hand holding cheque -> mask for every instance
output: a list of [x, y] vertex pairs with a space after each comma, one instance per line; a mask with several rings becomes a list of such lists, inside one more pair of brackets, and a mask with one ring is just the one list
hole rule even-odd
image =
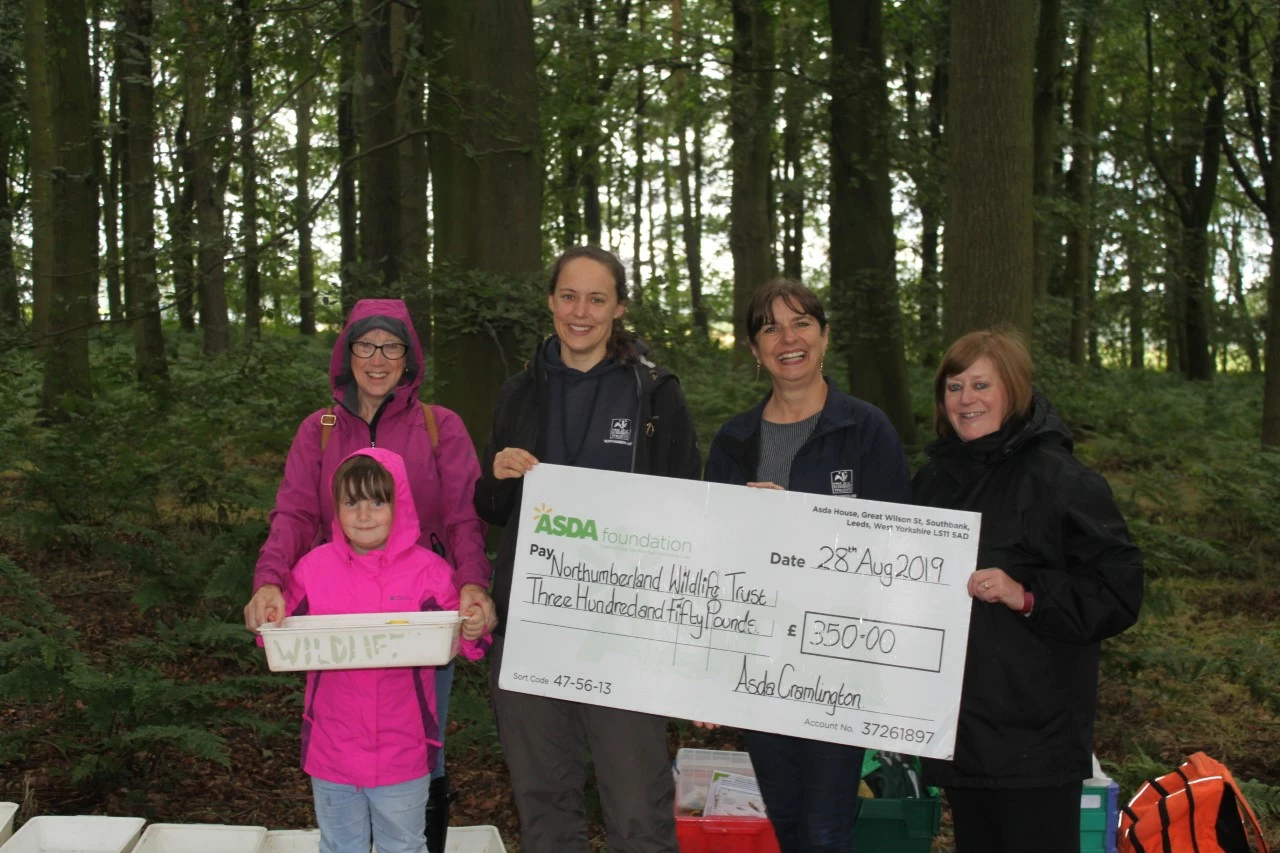
[[729, 725], [944, 758], [952, 754], [971, 603], [965, 585], [975, 563], [978, 515], [794, 492], [753, 489], [540, 464], [527, 474], [514, 581], [500, 685], [505, 689]]

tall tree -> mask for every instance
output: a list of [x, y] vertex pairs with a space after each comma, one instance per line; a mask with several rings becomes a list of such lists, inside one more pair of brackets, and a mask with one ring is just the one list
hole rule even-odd
[[1038, 29], [1035, 47], [1035, 85], [1033, 111], [1033, 188], [1036, 211], [1033, 230], [1034, 260], [1033, 299], [1038, 302], [1048, 295], [1051, 268], [1055, 254], [1051, 249], [1051, 235], [1057, 233], [1053, 223], [1052, 203], [1055, 192], [1055, 165], [1058, 159], [1057, 144], [1059, 105], [1061, 91], [1063, 34], [1061, 0], [1040, 0]]
[[809, 53], [813, 42], [811, 22], [805, 11], [797, 9], [794, 4], [786, 3], [781, 21], [784, 59], [787, 74], [782, 96], [783, 135], [779, 208], [782, 222], [782, 271], [784, 275], [799, 280], [802, 276], [805, 222], [805, 159], [809, 146], [805, 124], [812, 87], [808, 82]]
[[356, 301], [359, 250], [358, 245], [358, 201], [356, 183], [357, 164], [356, 95], [358, 84], [356, 77], [356, 60], [358, 40], [354, 0], [339, 0], [342, 30], [339, 39], [337, 130], [339, 157], [339, 191], [338, 212], [340, 243], [340, 266], [342, 286], [342, 303], [344, 312], [349, 311]]
[[27, 164], [31, 187], [28, 201], [31, 225], [32, 326], [39, 343], [43, 345], [50, 330], [53, 278], [53, 198], [52, 177], [54, 169], [53, 125], [51, 89], [48, 61], [47, 0], [27, 0], [24, 39], [24, 66], [26, 73], [29, 138], [28, 143]]
[[1093, 257], [1092, 232], [1092, 184], [1094, 180], [1093, 87], [1093, 55], [1095, 32], [1095, 10], [1089, 0], [1084, 1], [1077, 39], [1077, 52], [1070, 104], [1072, 128], [1072, 161], [1066, 177], [1066, 194], [1074, 210], [1068, 230], [1064, 278], [1072, 307], [1068, 352], [1071, 363], [1082, 367], [1086, 361], [1086, 341], [1091, 324], [1091, 311], [1093, 287], [1092, 262]]
[[18, 70], [21, 63], [23, 24], [22, 0], [0, 0], [0, 335], [18, 334], [22, 324], [22, 313], [13, 239], [16, 204], [12, 195], [10, 162], [21, 143], [19, 132], [22, 107], [22, 80]]
[[672, 0], [673, 49], [676, 67], [673, 73], [678, 156], [677, 167], [681, 205], [681, 231], [688, 277], [693, 326], [704, 338], [709, 332], [708, 314], [702, 298], [701, 229], [701, 217], [696, 215], [692, 177], [694, 170], [688, 142], [690, 116], [696, 96], [689, 84], [689, 70], [684, 48], [685, 32], [683, 21], [683, 0]]
[[734, 263], [733, 286], [733, 321], [735, 348], [744, 355], [750, 352], [746, 329], [746, 312], [752, 293], [775, 273], [771, 256], [771, 224], [769, 216], [770, 154], [773, 134], [774, 90], [775, 19], [772, 0], [733, 0], [733, 42], [730, 93], [730, 124], [732, 176], [729, 241]]
[[[309, 74], [298, 84], [295, 102], [296, 131], [295, 140], [295, 189], [294, 212], [298, 240], [299, 330], [302, 335], [314, 335], [316, 331], [314, 252], [312, 242], [312, 219], [310, 190], [312, 115], [315, 97], [314, 81]], [[313, 41], [307, 16], [303, 14], [297, 37], [297, 68], [305, 68], [313, 54]], [[343, 164], [339, 178], [344, 192], [349, 169]], [[347, 248], [348, 235], [344, 232], [341, 238], [344, 256]]]
[[[1253, 174], [1247, 170], [1242, 155], [1229, 140], [1225, 148], [1229, 163], [1238, 184], [1264, 219], [1270, 242], [1268, 281], [1268, 309], [1265, 344], [1265, 377], [1261, 441], [1264, 447], [1280, 447], [1280, 13], [1273, 4], [1262, 4], [1266, 14], [1259, 14], [1251, 3], [1245, 2], [1237, 20], [1235, 61], [1243, 91], [1245, 136], [1241, 147], [1252, 154]], [[1263, 86], [1253, 65], [1258, 43], [1266, 46], [1260, 55], [1271, 57]]]
[[65, 395], [91, 397], [89, 361], [89, 329], [97, 317], [98, 275], [98, 179], [94, 169], [95, 98], [90, 68], [88, 25], [84, 0], [50, 0], [47, 9], [47, 55], [39, 60], [47, 63], [52, 122], [53, 170], [52, 195], [53, 225], [52, 302], [49, 317], [54, 344], [46, 349], [40, 410], [47, 418], [57, 419], [64, 415], [58, 401]]
[[198, 0], [183, 0], [185, 35], [183, 51], [184, 104], [188, 118], [188, 155], [190, 159], [190, 180], [196, 221], [197, 243], [196, 291], [198, 298], [203, 352], [208, 355], [224, 353], [231, 347], [225, 273], [226, 239], [224, 199], [229, 173], [232, 105], [231, 68], [224, 62], [215, 64], [210, 58], [216, 54], [217, 36], [213, 23], [217, 18]]
[[[1190, 379], [1211, 380], [1215, 366], [1210, 352], [1209, 310], [1212, 298], [1206, 284], [1209, 267], [1208, 228], [1213, 215], [1222, 148], [1226, 95], [1225, 65], [1229, 14], [1226, 0], [1187, 0], [1170, 19], [1188, 24], [1173, 35], [1181, 53], [1175, 89], [1177, 99], [1169, 140], [1157, 139], [1150, 107], [1144, 129], [1150, 160], [1165, 187], [1179, 220], [1174, 297], [1180, 346], [1180, 366]], [[1156, 67], [1153, 51], [1154, 12], [1146, 9], [1148, 98], [1154, 98]]]
[[135, 355], [135, 370], [140, 383], [147, 384], [168, 380], [168, 370], [162, 328], [156, 258], [155, 209], [155, 101], [151, 56], [153, 17], [151, 0], [123, 0], [119, 40], [121, 51], [121, 122], [125, 149], [122, 162], [123, 260], [125, 287]]
[[915, 428], [908, 390], [895, 262], [895, 240], [889, 153], [890, 121], [880, 0], [829, 0], [832, 33], [830, 238], [832, 303], [837, 318], [846, 330], [835, 330], [846, 342], [845, 351], [852, 392], [884, 410], [906, 444], [915, 443]]
[[402, 68], [397, 107], [401, 141], [399, 146], [401, 247], [402, 259], [401, 269], [405, 298], [424, 347], [432, 345], [432, 301], [429, 283], [428, 151], [425, 124], [426, 76], [425, 62], [425, 26], [420, 8], [407, 5], [396, 9], [401, 20], [396, 28], [397, 52], [402, 57], [397, 64]]
[[1010, 324], [1030, 336], [1034, 256], [1033, 245], [1032, 106], [1033, 98], [1032, 50], [1034, 37], [1031, 4], [999, 0], [952, 0], [950, 51], [951, 64], [948, 115], [948, 208], [945, 261], [948, 284], [944, 295], [946, 340], [953, 340], [966, 332], [1000, 323]]
[[[116, 164], [119, 156], [118, 119], [117, 113], [119, 73], [117, 64], [110, 57], [103, 31], [101, 0], [94, 0], [90, 8], [91, 30], [91, 79], [94, 83], [94, 106], [96, 143], [94, 149], [94, 171], [99, 177], [101, 224], [101, 237], [105, 250], [103, 269], [109, 316], [113, 322], [124, 320], [124, 305], [121, 291], [117, 173]], [[105, 71], [108, 81], [108, 94], [105, 122], [98, 94]]]
[[[473, 0], [465, 6], [445, 0], [427, 0], [423, 8], [428, 23], [427, 54], [433, 61], [428, 105], [433, 209], [449, 213], [436, 218], [433, 281], [437, 289], [436, 360], [437, 399], [460, 413], [477, 445], [483, 445], [490, 428], [490, 404], [504, 378], [525, 363], [512, 330], [479, 322], [458, 307], [476, 299], [506, 299], [537, 286], [541, 264], [541, 178], [538, 107], [531, 0]], [[483, 297], [467, 289], [487, 284]], [[449, 314], [440, 313], [445, 302], [454, 310]]]
[[260, 334], [262, 289], [260, 270], [258, 229], [258, 157], [255, 144], [257, 130], [255, 116], [253, 47], [256, 27], [249, 0], [235, 0], [235, 23], [239, 72], [240, 159], [241, 173], [241, 231], [243, 256], [244, 326], [246, 335], [255, 337]]
[[361, 263], [357, 289], [360, 296], [384, 295], [400, 284], [402, 237], [399, 154], [397, 143], [397, 95], [401, 72], [392, 49], [392, 4], [383, 0], [362, 0], [363, 14], [360, 53], [363, 87], [360, 92], [361, 118], [359, 129], [360, 150], [359, 173], [360, 215], [359, 231]]

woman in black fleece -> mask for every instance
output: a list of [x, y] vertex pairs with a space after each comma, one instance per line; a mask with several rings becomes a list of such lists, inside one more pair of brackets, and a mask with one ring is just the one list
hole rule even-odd
[[501, 618], [491, 657], [491, 694], [521, 824], [521, 849], [533, 853], [585, 853], [588, 849], [585, 795], [588, 743], [604, 811], [610, 850], [622, 853], [677, 853], [674, 816], [674, 791], [666, 738], [666, 718], [504, 690], [498, 686], [524, 475], [540, 461], [604, 470], [698, 479], [701, 462], [692, 422], [676, 376], [649, 363], [644, 345], [620, 325], [627, 301], [624, 267], [613, 254], [588, 245], [565, 251], [554, 265], [547, 295], [556, 333], [540, 344], [527, 368], [506, 382], [496, 403], [492, 435], [483, 459], [475, 496], [477, 511], [485, 521], [503, 526], [495, 567], [493, 596]]

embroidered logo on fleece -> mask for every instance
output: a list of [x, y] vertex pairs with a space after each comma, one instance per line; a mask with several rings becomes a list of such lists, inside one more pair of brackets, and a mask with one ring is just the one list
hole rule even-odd
[[630, 418], [612, 418], [610, 422], [609, 434], [604, 443], [632, 445], [632, 422]]
[[831, 495], [837, 495], [854, 497], [852, 477], [852, 469], [833, 470], [830, 474]]

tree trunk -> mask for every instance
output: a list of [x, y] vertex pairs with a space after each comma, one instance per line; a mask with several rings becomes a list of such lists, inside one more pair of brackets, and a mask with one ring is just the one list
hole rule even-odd
[[881, 408], [894, 424], [904, 444], [914, 444], [916, 436], [908, 389], [896, 276], [890, 145], [890, 112], [886, 79], [880, 0], [831, 0], [829, 7], [832, 31], [831, 162], [830, 207], [831, 299], [838, 343], [843, 341], [852, 393]]
[[432, 58], [429, 110], [433, 209], [449, 213], [437, 219], [434, 244], [437, 323], [436, 364], [437, 400], [460, 413], [478, 447], [485, 445], [491, 425], [491, 403], [505, 377], [521, 369], [528, 353], [517, 352], [515, 330], [503, 325], [499, 315], [488, 320], [460, 307], [476, 299], [473, 282], [488, 282], [486, 293], [513, 294], [514, 305], [526, 305], [541, 292], [541, 172], [532, 6], [530, 0], [474, 0], [466, 5], [443, 0], [428, 0], [424, 7], [428, 30], [427, 56]]
[[397, 139], [397, 93], [400, 81], [392, 51], [392, 5], [384, 0], [362, 0], [364, 23], [361, 29], [360, 55], [364, 84], [360, 101], [361, 108], [359, 176], [360, 216], [360, 275], [356, 284], [358, 297], [387, 295], [398, 291], [401, 281], [402, 224], [400, 214], [401, 180]]
[[[397, 28], [399, 46], [396, 67], [401, 69], [398, 102], [399, 124], [403, 139], [399, 146], [401, 187], [400, 216], [403, 231], [400, 268], [405, 299], [424, 349], [432, 348], [433, 306], [429, 275], [428, 157], [425, 118], [426, 78], [424, 21], [419, 7], [408, 5], [398, 8], [404, 24]], [[433, 393], [429, 383], [424, 383], [423, 389], [429, 396]]]
[[1273, 448], [1280, 447], [1280, 229], [1273, 225], [1268, 229], [1271, 242], [1268, 299], [1267, 333], [1265, 343], [1265, 372], [1261, 442], [1264, 447]]
[[740, 358], [749, 358], [749, 342], [746, 330], [746, 312], [752, 294], [774, 274], [771, 260], [770, 223], [768, 219], [770, 151], [773, 133], [773, 104], [774, 22], [771, 4], [763, 0], [733, 0], [733, 64], [730, 74], [730, 123], [732, 178], [729, 239], [734, 264], [733, 309], [734, 347]]
[[175, 133], [174, 158], [175, 187], [170, 219], [170, 231], [173, 243], [172, 249], [175, 302], [179, 316], [180, 329], [185, 332], [195, 332], [195, 292], [197, 287], [195, 268], [195, 213], [193, 180], [194, 164], [188, 133], [189, 111], [184, 103]]
[[1233, 218], [1231, 224], [1231, 235], [1228, 250], [1228, 283], [1238, 311], [1239, 317], [1237, 321], [1240, 332], [1240, 342], [1249, 360], [1251, 373], [1260, 373], [1262, 369], [1261, 356], [1256, 335], [1254, 323], [1245, 298], [1244, 286], [1243, 259], [1244, 250], [1241, 237], [1242, 224], [1239, 218]]
[[46, 0], [27, 0], [24, 45], [24, 64], [27, 80], [27, 104], [29, 131], [27, 166], [31, 186], [29, 199], [31, 228], [32, 327], [38, 344], [45, 346], [50, 329], [50, 315], [53, 292], [53, 198], [52, 177], [55, 158], [52, 135], [52, 108], [51, 83], [48, 65], [48, 37]]
[[18, 56], [10, 52], [10, 46], [15, 47], [24, 30], [23, 0], [0, 0], [0, 33], [13, 34], [3, 38], [9, 41], [0, 52], [0, 336], [7, 340], [16, 340], [23, 332], [23, 319], [17, 270], [14, 256], [13, 227], [17, 212], [11, 189], [10, 161], [16, 147], [20, 147], [19, 128], [24, 105], [21, 94], [23, 85], [18, 66]]
[[121, 105], [122, 135], [125, 145], [122, 167], [124, 275], [135, 356], [135, 369], [139, 382], [144, 385], [167, 382], [168, 368], [163, 335], [156, 258], [155, 209], [155, 121], [154, 86], [151, 62], [153, 15], [151, 0], [123, 0], [121, 38]]
[[[295, 189], [294, 212], [298, 238], [299, 333], [306, 336], [313, 336], [316, 332], [316, 312], [315, 283], [310, 186], [312, 115], [316, 87], [312, 80], [305, 80], [298, 88], [295, 105], [296, 126], [295, 149]], [[304, 67], [313, 54], [313, 39], [307, 17], [303, 16], [297, 36], [299, 67]], [[350, 170], [343, 165], [339, 180], [345, 182]], [[344, 260], [348, 235], [344, 232], [342, 236]]]
[[[117, 178], [116, 170], [118, 137], [118, 76], [114, 64], [108, 56], [102, 31], [100, 0], [95, 0], [91, 13], [92, 26], [91, 79], [93, 86], [93, 111], [96, 136], [94, 150], [94, 172], [99, 176], [102, 235], [105, 251], [104, 274], [109, 317], [115, 322], [122, 321], [125, 316], [121, 290]], [[105, 124], [101, 123], [102, 109], [98, 99], [104, 68], [111, 67], [108, 78], [107, 114]]]
[[355, 97], [356, 75], [357, 31], [354, 14], [354, 0], [340, 0], [341, 19], [346, 31], [340, 38], [339, 70], [337, 116], [337, 132], [340, 164], [339, 169], [339, 194], [340, 270], [342, 286], [342, 303], [344, 316], [356, 302], [358, 262], [358, 203], [356, 185], [356, 170], [357, 140], [355, 122], [356, 101]]
[[691, 186], [692, 166], [688, 142], [689, 122], [692, 98], [688, 83], [688, 72], [684, 58], [683, 43], [682, 0], [672, 0], [672, 9], [674, 50], [677, 66], [673, 73], [675, 93], [676, 131], [678, 150], [677, 171], [681, 204], [681, 229], [689, 286], [693, 328], [704, 338], [709, 334], [708, 316], [702, 300], [700, 220], [695, 217], [693, 190]]
[[672, 192], [674, 174], [671, 161], [670, 133], [663, 133], [662, 148], [663, 159], [662, 182], [663, 216], [662, 237], [664, 246], [662, 275], [666, 292], [666, 306], [673, 316], [679, 316], [681, 306], [680, 285], [680, 277], [675, 252], [675, 211]]
[[240, 152], [242, 187], [242, 204], [241, 227], [243, 246], [244, 327], [246, 336], [259, 337], [261, 330], [262, 302], [262, 288], [259, 264], [257, 179], [257, 159], [255, 141], [253, 46], [255, 30], [249, 0], [236, 0], [236, 23], [238, 36], [240, 115]]
[[787, 78], [782, 97], [782, 113], [784, 122], [780, 190], [780, 210], [782, 222], [782, 271], [785, 276], [798, 280], [802, 278], [805, 218], [805, 182], [804, 159], [808, 149], [808, 136], [804, 124], [811, 89], [806, 80], [809, 48], [812, 43], [812, 34], [809, 20], [805, 15], [792, 13], [785, 17]]
[[1131, 369], [1140, 370], [1145, 366], [1145, 268], [1141, 261], [1136, 247], [1139, 241], [1136, 236], [1131, 238], [1126, 250], [1126, 259], [1128, 283], [1127, 298], [1129, 313], [1129, 365]]
[[98, 274], [98, 178], [94, 170], [95, 97], [90, 68], [87, 16], [84, 0], [51, 0], [47, 9], [47, 54], [52, 125], [54, 179], [52, 183], [53, 234], [52, 303], [49, 318], [53, 345], [46, 348], [40, 411], [45, 418], [58, 420], [66, 416], [59, 402], [66, 395], [90, 398], [89, 330], [97, 318]]
[[[640, 65], [636, 70], [636, 89], [633, 125], [633, 160], [632, 227], [632, 255], [631, 298], [638, 303], [644, 300], [644, 280], [641, 272], [642, 256], [642, 233], [643, 221], [642, 208], [643, 192], [646, 179], [645, 146], [645, 104], [646, 100], [644, 66]], [[639, 32], [643, 38], [646, 22], [646, 11], [645, 0], [639, 0]]]
[[1054, 172], [1058, 157], [1056, 142], [1062, 61], [1063, 35], [1061, 17], [1061, 0], [1040, 0], [1038, 32], [1035, 47], [1035, 87], [1033, 111], [1033, 188], [1035, 204], [1033, 300], [1038, 303], [1048, 295], [1050, 273], [1053, 263], [1050, 240], [1056, 229], [1051, 204], [1055, 193]]
[[1001, 0], [953, 0], [951, 14], [951, 62], [947, 136], [948, 141], [948, 209], [945, 258], [948, 286], [944, 295], [946, 339], [950, 342], [967, 332], [1005, 322], [1031, 336], [1031, 291], [1034, 272], [1032, 147], [1032, 5]]
[[1087, 358], [1087, 339], [1090, 326], [1093, 282], [1091, 272], [1092, 246], [1092, 185], [1094, 178], [1092, 64], [1094, 34], [1093, 7], [1085, 4], [1077, 40], [1078, 50], [1070, 107], [1073, 134], [1073, 156], [1066, 180], [1068, 197], [1074, 209], [1073, 220], [1068, 233], [1064, 279], [1071, 298], [1072, 311], [1068, 345], [1069, 358], [1076, 366], [1084, 366]]

